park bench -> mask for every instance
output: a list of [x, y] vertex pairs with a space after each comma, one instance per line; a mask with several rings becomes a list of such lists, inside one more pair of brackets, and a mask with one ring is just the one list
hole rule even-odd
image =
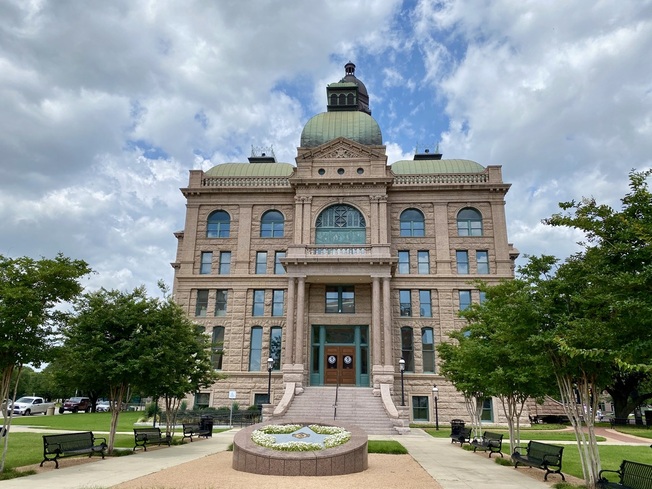
[[183, 439], [189, 438], [192, 443], [194, 435], [196, 438], [203, 437], [207, 438], [212, 435], [212, 431], [206, 428], [202, 428], [200, 423], [183, 423]]
[[471, 428], [463, 427], [450, 434], [451, 443], [458, 442], [462, 447], [465, 442], [470, 444], [471, 434]]
[[476, 452], [476, 450], [487, 451], [489, 452], [489, 458], [491, 458], [492, 454], [496, 453], [500, 454], [501, 458], [504, 456], [502, 452], [502, 444], [503, 434], [501, 434], [485, 431], [482, 437], [478, 439], [473, 439], [469, 444], [474, 447], [472, 451]]
[[159, 446], [164, 443], [169, 446], [171, 445], [172, 437], [168, 434], [162, 435], [160, 428], [152, 427], [146, 428], [134, 428], [135, 445], [133, 451], [140, 447], [144, 448], [144, 451], [147, 451], [147, 446], [155, 444]]
[[[530, 441], [526, 447], [517, 447], [511, 457], [515, 464], [515, 469], [520, 464], [541, 469], [546, 471], [543, 481], [547, 481], [548, 474], [553, 473], [558, 473], [565, 482], [565, 477], [561, 472], [563, 447], [548, 444], [534, 441]], [[521, 451], [525, 448], [526, 453], [522, 455]]]
[[613, 417], [609, 419], [609, 420], [611, 428], [614, 428], [614, 426], [626, 426], [631, 424], [635, 424], [635, 420], [631, 420], [628, 418], [621, 418]]
[[[69, 433], [50, 435], [43, 435], [44, 455], [44, 459], [40, 464], [41, 468], [46, 461], [54, 461], [56, 470], [59, 468], [58, 459], [64, 457], [89, 454], [89, 458], [95, 453], [100, 453], [103, 460], [107, 446], [105, 438], [95, 438], [92, 432], [77, 432], [75, 433]], [[99, 444], [95, 443], [102, 440]]]
[[[652, 465], [644, 464], [627, 460], [623, 460], [620, 466], [619, 470], [610, 470], [604, 469], [599, 472], [599, 479], [596, 486], [600, 489], [614, 489], [618, 488], [631, 489], [652, 489]], [[619, 482], [609, 482], [603, 475], [603, 473], [611, 473], [618, 474]]]

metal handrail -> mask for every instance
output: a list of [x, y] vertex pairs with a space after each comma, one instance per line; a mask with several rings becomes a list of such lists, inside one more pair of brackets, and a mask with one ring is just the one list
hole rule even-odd
[[338, 374], [336, 388], [335, 401], [333, 405], [334, 409], [334, 415], [333, 419], [335, 420], [336, 419], [337, 411], [338, 396], [339, 390], [340, 380]]

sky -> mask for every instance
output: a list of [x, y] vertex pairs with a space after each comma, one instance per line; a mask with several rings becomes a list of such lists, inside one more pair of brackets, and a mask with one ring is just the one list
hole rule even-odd
[[617, 209], [628, 190], [628, 172], [652, 167], [652, 0], [319, 0], [110, 0], [0, 0], [0, 256], [54, 257], [58, 253], [88, 262], [95, 272], [84, 284], [88, 288], [129, 290], [142, 284], [155, 296], [159, 279], [171, 286], [177, 241], [172, 233], [184, 229], [185, 201], [179, 189], [188, 184], [189, 169], [207, 169], [224, 162], [246, 162], [253, 148], [272, 147], [278, 161], [293, 163], [303, 126], [311, 116], [326, 110], [326, 84], [341, 80], [348, 60], [356, 64], [356, 75], [368, 88], [372, 115], [380, 124], [389, 162], [411, 158], [416, 149], [439, 147], [445, 158], [471, 159], [483, 165], [502, 165], [503, 180], [513, 185], [505, 198], [509, 241], [524, 255], [552, 254], [563, 260], [578, 249], [579, 233], [543, 225], [542, 220], [560, 211], [558, 203], [590, 196]]

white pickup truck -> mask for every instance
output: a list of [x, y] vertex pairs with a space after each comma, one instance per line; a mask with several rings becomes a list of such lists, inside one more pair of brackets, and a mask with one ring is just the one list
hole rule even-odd
[[44, 401], [43, 397], [25, 396], [18, 399], [13, 405], [13, 414], [28, 415], [40, 413], [46, 414], [49, 407], [50, 408], [54, 408], [54, 403]]

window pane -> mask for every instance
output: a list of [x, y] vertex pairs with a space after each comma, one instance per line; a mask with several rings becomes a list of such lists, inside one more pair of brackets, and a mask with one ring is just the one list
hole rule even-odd
[[475, 209], [467, 208], [462, 210], [458, 213], [457, 220], [458, 234], [461, 236], [482, 236], [482, 215]]
[[316, 223], [316, 234], [315, 239], [317, 244], [364, 244], [366, 241], [366, 222], [360, 211], [349, 205], [335, 205], [324, 210], [318, 217]]
[[273, 290], [272, 316], [282, 316], [284, 308], [284, 290]]
[[210, 214], [207, 221], [207, 237], [212, 238], [225, 238], [230, 236], [230, 217], [228, 213], [224, 211], [217, 211]]
[[489, 266], [488, 251], [482, 251], [480, 250], [476, 252], [477, 268], [477, 274], [490, 274]]
[[220, 253], [220, 257], [219, 274], [224, 274], [222, 275], [230, 274], [231, 254], [231, 252], [225, 251]]
[[281, 259], [286, 257], [286, 252], [282, 251], [277, 251], [275, 254], [275, 260], [274, 273], [277, 274], [285, 274], [286, 272], [284, 267], [281, 263]]
[[424, 236], [425, 232], [424, 218], [422, 213], [416, 209], [407, 209], [401, 213], [400, 220], [400, 236], [409, 236], [420, 237]]
[[420, 312], [420, 317], [432, 317], [431, 294], [430, 290], [419, 290]]
[[211, 347], [212, 351], [212, 363], [214, 369], [218, 370], [222, 369], [223, 354], [224, 346], [224, 327], [218, 326], [213, 328], [212, 337], [212, 343]]
[[279, 211], [269, 211], [262, 215], [260, 237], [272, 237], [276, 238], [283, 237], [284, 233], [284, 217]]
[[216, 290], [216, 301], [215, 316], [225, 316], [227, 311], [227, 290]]
[[254, 290], [253, 303], [252, 316], [264, 316], [264, 310], [265, 290]]
[[355, 313], [355, 300], [353, 288], [350, 288], [342, 288], [341, 295], [341, 313]]
[[208, 300], [208, 295], [209, 291], [205, 289], [200, 289], [202, 290], [197, 290], [197, 294], [196, 309], [195, 315], [198, 317], [205, 317], [207, 312]]
[[408, 327], [401, 327], [401, 339], [402, 357], [405, 362], [405, 371], [414, 372], [413, 342], [413, 333], [412, 328]]
[[413, 418], [414, 421], [429, 421], [429, 396], [412, 396]]
[[433, 328], [422, 328], [422, 347], [423, 369], [424, 372], [435, 372], [435, 358], [434, 339]]
[[210, 274], [212, 265], [212, 256], [213, 256], [212, 252], [201, 252], [200, 274]]
[[281, 366], [281, 359], [282, 337], [282, 327], [272, 327], [270, 333], [270, 348], [269, 357], [274, 359], [273, 370], [280, 370]]
[[409, 251], [399, 251], [398, 254], [398, 270], [397, 270], [399, 274], [410, 274]]
[[483, 406], [481, 416], [481, 421], [484, 421], [493, 422], [493, 407], [492, 398], [486, 398], [483, 402]]
[[326, 287], [325, 310], [326, 313], [355, 313], [355, 290], [353, 286], [343, 286], [341, 287], [329, 286]]
[[458, 274], [469, 274], [469, 270], [468, 251], [464, 250], [458, 250], [456, 252], [457, 270]]
[[410, 290], [399, 290], [400, 315], [407, 317], [412, 316], [411, 292]]
[[256, 257], [255, 274], [265, 274], [267, 271], [267, 252], [257, 252]]
[[469, 308], [471, 304], [471, 291], [469, 290], [460, 290], [459, 293], [459, 310], [465, 310]]
[[337, 290], [331, 290], [327, 289], [326, 294], [326, 298], [325, 313], [339, 313], [339, 294]]
[[430, 274], [429, 259], [429, 251], [418, 251], [418, 274]]
[[262, 327], [253, 327], [251, 331], [250, 353], [249, 366], [249, 371], [261, 371], [262, 338]]

